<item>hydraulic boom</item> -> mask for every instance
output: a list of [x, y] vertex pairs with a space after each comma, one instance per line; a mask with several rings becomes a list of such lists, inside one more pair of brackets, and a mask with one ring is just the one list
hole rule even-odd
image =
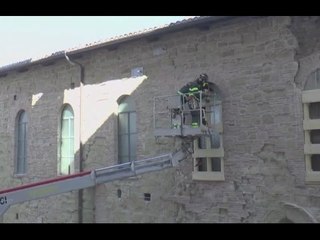
[[0, 191], [0, 216], [2, 216], [8, 208], [12, 205], [24, 202], [47, 197], [75, 190], [83, 189], [107, 182], [126, 178], [149, 172], [156, 171], [175, 166], [183, 157], [184, 153], [180, 151], [174, 154], [167, 154], [152, 158], [145, 159], [102, 168], [96, 169], [90, 171], [82, 172], [66, 176], [63, 176], [19, 186]]

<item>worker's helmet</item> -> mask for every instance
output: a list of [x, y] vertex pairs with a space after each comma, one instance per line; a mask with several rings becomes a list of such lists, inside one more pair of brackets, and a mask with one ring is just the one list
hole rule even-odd
[[205, 73], [204, 73], [200, 74], [200, 75], [197, 79], [197, 83], [202, 84], [208, 82], [208, 75]]

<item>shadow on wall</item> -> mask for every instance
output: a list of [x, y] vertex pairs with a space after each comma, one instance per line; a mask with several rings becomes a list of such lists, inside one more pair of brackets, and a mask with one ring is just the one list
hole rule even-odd
[[[85, 170], [117, 164], [117, 137], [116, 139], [118, 104], [118, 100], [125, 95], [130, 95], [137, 102], [147, 97], [143, 95], [143, 89], [138, 93], [135, 92], [148, 77], [144, 75], [138, 77], [106, 80], [98, 84], [89, 84], [81, 87], [81, 95], [80, 92], [80, 86], [61, 89], [55, 88], [50, 92], [48, 86], [38, 86], [32, 89], [34, 93], [29, 89], [18, 96], [18, 100], [24, 102], [25, 108], [19, 103], [14, 109], [10, 111], [12, 115], [17, 114], [22, 106], [26, 111], [30, 120], [28, 131], [31, 140], [28, 139], [28, 145], [27, 174], [19, 178], [7, 178], [15, 181], [7, 185], [17, 186], [15, 182], [19, 180], [19, 184], [38, 181], [42, 179], [46, 179], [57, 176], [58, 160], [57, 150], [59, 143], [59, 133], [62, 121], [61, 117], [65, 104], [71, 105], [74, 116], [74, 156], [75, 171], [78, 171], [80, 138], [81, 138], [84, 148], [84, 166]], [[61, 205], [73, 203], [67, 194], [61, 197]], [[142, 106], [152, 110], [153, 101], [145, 101]], [[11, 212], [19, 211], [13, 206]], [[152, 127], [152, 120], [150, 119], [150, 127]], [[53, 213], [53, 220], [57, 213]], [[65, 82], [65, 86], [71, 86]], [[81, 100], [81, 110], [80, 107], [80, 98]], [[22, 95], [25, 96], [22, 101]], [[54, 203], [58, 206], [60, 203]], [[56, 209], [60, 208], [52, 206]]]
[[[147, 76], [140, 76], [140, 77], [116, 79], [108, 80], [98, 84], [92, 84], [84, 85], [82, 89], [81, 106], [81, 127], [78, 124], [75, 124], [75, 138], [81, 139], [84, 148], [83, 157], [85, 162], [85, 168], [90, 169], [117, 164], [117, 131], [118, 101], [120, 98], [127, 95], [132, 96], [135, 102], [137, 97], [136, 91], [147, 78]], [[65, 90], [64, 95], [65, 102], [72, 102], [73, 96], [68, 96], [69, 92]], [[79, 107], [75, 113], [75, 118], [80, 119], [80, 110]], [[78, 99], [75, 95], [74, 99], [75, 106], [79, 106], [77, 104]], [[76, 155], [78, 154], [79, 148], [79, 144], [75, 148]], [[80, 136], [76, 134], [80, 132]], [[81, 132], [78, 130], [81, 128]]]
[[[117, 143], [116, 139], [117, 127], [118, 101], [122, 96], [131, 95], [136, 101], [136, 91], [139, 87], [148, 77], [144, 75], [137, 77], [106, 80], [100, 83], [94, 84], [88, 84], [72, 88], [64, 89], [62, 97], [61, 102], [57, 102], [60, 108], [58, 115], [56, 124], [57, 128], [57, 143], [59, 143], [61, 127], [61, 116], [63, 108], [67, 104], [71, 106], [74, 114], [74, 159], [75, 171], [79, 171], [79, 160], [80, 138], [84, 149], [83, 156], [84, 166], [85, 170], [117, 164], [117, 159], [116, 155]], [[47, 94], [38, 93], [33, 95], [33, 107], [36, 107], [38, 103], [41, 103], [41, 99]], [[57, 159], [59, 159], [59, 145], [58, 148], [58, 154]], [[149, 106], [152, 110], [152, 105]]]

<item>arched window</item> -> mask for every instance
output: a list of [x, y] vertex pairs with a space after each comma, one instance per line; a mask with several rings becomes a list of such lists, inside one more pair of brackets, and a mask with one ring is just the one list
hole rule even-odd
[[136, 119], [136, 115], [135, 106], [130, 96], [126, 96], [121, 99], [119, 103], [118, 110], [118, 158], [120, 163], [130, 162], [136, 160], [136, 152], [137, 138]]
[[69, 174], [74, 172], [74, 115], [72, 107], [69, 105], [65, 105], [61, 114], [60, 132], [59, 147], [60, 145], [59, 154], [59, 173], [62, 174]]
[[15, 168], [15, 174], [25, 174], [26, 172], [27, 152], [27, 135], [26, 137], [27, 131], [27, 118], [26, 114], [24, 110], [21, 110], [18, 114], [16, 120], [16, 132], [15, 147], [16, 151]]
[[214, 131], [211, 132], [210, 135], [204, 135], [194, 141], [193, 167], [193, 171], [192, 176], [194, 180], [211, 181], [224, 181], [224, 151], [222, 138], [223, 136], [222, 111], [222, 107], [221, 94], [218, 88], [215, 84], [211, 83], [213, 87], [213, 96], [209, 100], [210, 102], [206, 110], [206, 118], [209, 124], [214, 127]]
[[305, 136], [305, 142], [304, 149], [306, 168], [306, 181], [320, 181], [320, 69], [317, 69], [309, 75], [304, 87], [304, 91], [302, 93], [302, 98], [304, 113], [304, 118], [303, 125]]

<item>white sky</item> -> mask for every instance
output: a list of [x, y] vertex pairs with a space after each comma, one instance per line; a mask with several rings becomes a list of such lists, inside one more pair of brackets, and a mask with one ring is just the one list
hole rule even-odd
[[111, 37], [141, 30], [152, 27], [159, 26], [169, 23], [179, 21], [188, 17], [184, 16], [93, 16], [52, 16], [48, 17], [34, 16], [0, 16], [0, 30], [1, 34], [0, 41], [0, 66], [2, 66], [32, 58], [36, 58], [56, 52], [106, 39]]

